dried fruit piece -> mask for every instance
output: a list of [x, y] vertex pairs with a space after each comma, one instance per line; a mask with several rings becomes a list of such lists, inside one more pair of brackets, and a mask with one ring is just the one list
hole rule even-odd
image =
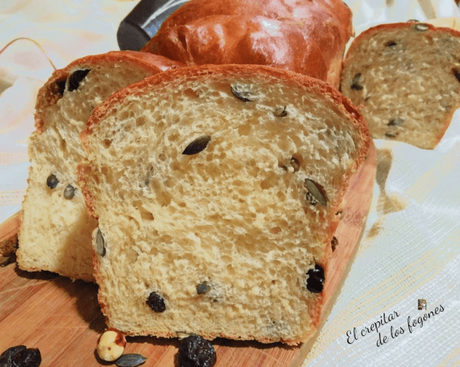
[[[308, 200], [314, 205], [316, 205], [311, 202], [312, 197], [318, 202], [323, 205], [327, 206], [327, 201], [326, 197], [321, 191], [318, 185], [313, 180], [309, 179], [305, 179], [304, 183], [308, 191], [307, 195], [307, 200]], [[308, 194], [311, 194], [310, 197]]]
[[182, 153], [182, 154], [187, 155], [193, 155], [198, 153], [204, 150], [209, 142], [211, 138], [210, 136], [203, 136], [199, 138], [198, 138], [189, 144]]
[[0, 355], [0, 367], [36, 367], [40, 366], [41, 362], [41, 355], [39, 349], [35, 348], [28, 348], [24, 345], [20, 345], [9, 348]]
[[154, 311], [159, 313], [164, 312], [166, 308], [165, 303], [163, 298], [155, 292], [151, 292], [146, 302], [149, 307]]
[[401, 125], [404, 121], [404, 119], [400, 118], [395, 118], [391, 119], [388, 123], [387, 126], [397, 126]]
[[119, 358], [115, 361], [115, 365], [119, 367], [135, 367], [145, 363], [146, 359], [147, 358], [139, 354], [124, 354]]
[[283, 117], [287, 116], [286, 106], [285, 106], [277, 108], [274, 112], [274, 115], [277, 117]]
[[103, 257], [104, 257], [106, 253], [105, 242], [103, 235], [99, 228], [98, 229], [96, 235], [96, 250], [99, 255]]
[[363, 86], [359, 82], [362, 75], [361, 73], [357, 73], [354, 77], [352, 81], [351, 87], [350, 88], [358, 91], [363, 90]]
[[192, 335], [182, 340], [179, 349], [179, 361], [180, 367], [213, 367], [216, 361], [216, 356], [215, 351], [211, 343], [200, 336], [196, 335]]
[[122, 356], [124, 349], [126, 345], [126, 339], [123, 333], [118, 330], [113, 328], [110, 328], [102, 334], [98, 341], [97, 349], [97, 353], [100, 358], [105, 361], [112, 362], [116, 360]]
[[86, 76], [89, 73], [90, 69], [85, 69], [81, 70], [78, 70], [74, 72], [70, 75], [68, 79], [69, 81], [68, 90], [71, 91], [78, 89], [79, 86], [81, 82]]
[[417, 24], [413, 27], [418, 31], [422, 31], [421, 32], [429, 30], [429, 26], [425, 24], [421, 23]]
[[236, 84], [231, 86], [231, 91], [234, 96], [240, 100], [244, 102], [252, 102], [256, 100], [256, 96], [251, 92], [250, 92], [248, 87], [240, 84]]
[[314, 269], [310, 269], [307, 273], [308, 277], [306, 286], [309, 291], [315, 293], [320, 293], [323, 289], [323, 284], [325, 279], [324, 272], [323, 268], [320, 266], [316, 264]]
[[69, 200], [70, 200], [74, 197], [75, 193], [75, 188], [71, 185], [70, 184], [65, 188], [64, 193], [64, 197]]
[[331, 242], [331, 245], [332, 251], [336, 251], [335, 250], [338, 245], [338, 240], [334, 235]]
[[54, 174], [51, 174], [47, 179], [47, 186], [52, 189], [54, 189], [57, 185], [59, 182], [59, 181]]
[[208, 283], [207, 281], [203, 281], [203, 282], [199, 284], [196, 286], [197, 294], [205, 294], [211, 290], [211, 288]]

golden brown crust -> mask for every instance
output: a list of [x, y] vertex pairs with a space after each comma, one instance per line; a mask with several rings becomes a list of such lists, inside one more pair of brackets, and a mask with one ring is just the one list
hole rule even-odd
[[[351, 11], [341, 0], [260, 0], [256, 1], [240, 0], [236, 1], [222, 0], [209, 1], [205, 0], [192, 0], [179, 8], [165, 21], [157, 34], [141, 50], [166, 55], [173, 59], [192, 65], [199, 65], [209, 63], [258, 63], [264, 65], [285, 67], [289, 65], [291, 70], [299, 72], [326, 80], [336, 87], [339, 83], [341, 62], [346, 44], [353, 32]], [[279, 51], [270, 46], [270, 42], [262, 43], [254, 42], [254, 38], [262, 32], [269, 35], [269, 39], [281, 44], [281, 39], [285, 38], [285, 45], [296, 49], [296, 56], [287, 53], [281, 61]], [[265, 29], [263, 23], [257, 25], [251, 24], [258, 16], [267, 18], [282, 25], [281, 35], [277, 36], [270, 34], [270, 29]], [[213, 61], [208, 53], [210, 34], [213, 45], [220, 45], [213, 49]], [[318, 71], [318, 66], [323, 64], [327, 71], [326, 79], [323, 79]], [[261, 54], [265, 56], [255, 61], [248, 56]], [[311, 65], [301, 65], [298, 59], [307, 59]], [[292, 35], [298, 32], [305, 38], [301, 41]], [[245, 50], [243, 54], [235, 57], [241, 50]], [[237, 32], [225, 30], [232, 28]], [[201, 37], [204, 33], [208, 37]], [[232, 57], [226, 60], [227, 55]]]
[[72, 72], [78, 69], [91, 68], [103, 63], [112, 63], [121, 62], [134, 65], [138, 68], [143, 68], [147, 71], [153, 74], [170, 69], [184, 66], [181, 62], [169, 60], [168, 58], [158, 55], [143, 52], [129, 51], [114, 51], [96, 55], [89, 55], [74, 61], [64, 68], [54, 71], [50, 78], [38, 91], [35, 109], [35, 125], [37, 133], [41, 134], [44, 129], [44, 122], [42, 115], [45, 109], [56, 102], [60, 98], [58, 89], [57, 82], [65, 81]]

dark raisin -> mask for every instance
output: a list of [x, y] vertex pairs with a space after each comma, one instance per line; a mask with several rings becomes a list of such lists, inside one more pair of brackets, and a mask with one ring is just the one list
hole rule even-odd
[[59, 182], [59, 181], [54, 174], [51, 174], [47, 179], [47, 186], [52, 189], [56, 188], [56, 187]]
[[231, 91], [234, 96], [240, 100], [244, 102], [252, 102], [256, 100], [256, 98], [254, 94], [250, 92], [246, 86], [238, 84], [236, 84], [231, 86]]
[[189, 144], [182, 153], [182, 154], [187, 155], [193, 155], [198, 153], [204, 150], [209, 142], [211, 138], [210, 136], [202, 136]]
[[401, 125], [404, 121], [404, 119], [398, 118], [393, 118], [392, 120], [391, 118], [387, 124], [387, 126], [397, 126]]
[[460, 83], [460, 74], [457, 68], [452, 68], [452, 71], [458, 82], [459, 81]]
[[361, 73], [357, 73], [354, 77], [352, 81], [351, 87], [350, 88], [358, 91], [363, 90], [363, 87], [359, 82], [360, 79], [362, 74]]
[[0, 366], [11, 367], [36, 367], [40, 366], [41, 362], [41, 355], [39, 349], [34, 348], [30, 348], [30, 349], [23, 345], [19, 345], [8, 349], [0, 355]]
[[166, 308], [165, 303], [162, 297], [155, 292], [152, 292], [149, 296], [146, 302], [149, 307], [154, 311], [159, 313], [164, 312]]
[[74, 197], [75, 193], [75, 188], [71, 185], [70, 184], [65, 188], [64, 193], [64, 197], [69, 200], [70, 200]]
[[323, 289], [323, 284], [325, 279], [324, 272], [324, 271], [322, 267], [316, 264], [314, 269], [310, 269], [307, 273], [308, 277], [306, 286], [309, 291], [315, 293], [320, 293]]
[[392, 41], [388, 41], [385, 45], [386, 47], [390, 47], [392, 48], [396, 46], [397, 45], [396, 42]]
[[287, 116], [286, 106], [285, 106], [277, 108], [274, 112], [274, 115], [277, 117], [283, 117]]
[[139, 354], [124, 354], [119, 358], [115, 361], [115, 365], [119, 367], [135, 367], [145, 363], [146, 359], [147, 358]]
[[307, 199], [311, 202], [311, 197], [312, 197], [318, 202], [326, 206], [327, 204], [327, 200], [325, 194], [321, 191], [323, 191], [319, 184], [315, 183], [313, 180], [309, 179], [305, 179], [304, 184], [308, 191], [307, 195]]
[[96, 235], [96, 250], [99, 255], [103, 257], [104, 257], [106, 253], [105, 242], [103, 235], [99, 228], [98, 229]]
[[413, 27], [418, 31], [419, 31], [423, 32], [429, 30], [429, 26], [425, 24], [420, 23], [418, 24], [417, 24]]
[[211, 290], [211, 288], [207, 282], [205, 281], [204, 281], [196, 286], [197, 294], [205, 294]]
[[215, 351], [211, 343], [200, 336], [196, 335], [192, 335], [182, 340], [179, 349], [179, 361], [180, 367], [213, 367], [216, 361], [216, 356]]
[[336, 251], [335, 250], [338, 245], [338, 240], [334, 235], [331, 242], [331, 245], [332, 251]]
[[86, 76], [89, 73], [90, 69], [84, 69], [82, 70], [78, 70], [72, 73], [69, 77], [69, 83], [68, 90], [71, 91], [75, 90], [79, 87], [80, 83]]

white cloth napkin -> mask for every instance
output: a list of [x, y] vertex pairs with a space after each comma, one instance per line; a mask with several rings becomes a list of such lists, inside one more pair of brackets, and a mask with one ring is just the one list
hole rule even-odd
[[[364, 235], [350, 273], [326, 323], [303, 366], [460, 366], [460, 116], [457, 112], [449, 129], [436, 149], [428, 152], [403, 143], [375, 140], [379, 155], [378, 183], [374, 189], [372, 205]], [[117, 49], [116, 31], [120, 22], [138, 1], [97, 0], [7, 0], [0, 2], [0, 49], [15, 38], [28, 37], [39, 43], [43, 51], [30, 40], [18, 40], [0, 54], [0, 223], [19, 210], [26, 186], [28, 164], [27, 151], [27, 138], [34, 128], [33, 114], [36, 92], [54, 71], [47, 56], [57, 68], [62, 68], [75, 59], [83, 56]], [[379, 23], [456, 16], [460, 13], [453, 0], [345, 0], [354, 13], [354, 25], [357, 33]], [[417, 310], [418, 299], [426, 299], [427, 310]], [[383, 345], [376, 346], [381, 338]], [[352, 337], [356, 331], [357, 341]], [[401, 334], [394, 336], [396, 329]]]

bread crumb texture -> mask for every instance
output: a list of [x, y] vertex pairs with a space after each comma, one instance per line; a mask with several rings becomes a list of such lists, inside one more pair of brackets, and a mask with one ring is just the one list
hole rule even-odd
[[[312, 335], [318, 323], [322, 294], [306, 290], [307, 272], [318, 264], [326, 268], [332, 236], [332, 219], [343, 194], [343, 186], [355, 167], [363, 142], [357, 127], [344, 107], [325, 94], [320, 93], [317, 82], [306, 85], [268, 73], [244, 72], [244, 67], [229, 70], [223, 72], [201, 73], [179, 71], [174, 78], [154, 77], [103, 104], [100, 119], [95, 112], [87, 140], [88, 160], [81, 168], [81, 178], [99, 221], [100, 237], [94, 233], [94, 246], [99, 248], [96, 263], [101, 303], [110, 325], [128, 334], [140, 335], [177, 336], [195, 333], [210, 338], [221, 336], [230, 338], [297, 343]], [[146, 302], [152, 292], [161, 297], [165, 305], [164, 312], [155, 312]], [[307, 179], [313, 181], [318, 190], [308, 196]]]
[[360, 111], [365, 117], [373, 138], [402, 141], [424, 149], [433, 149], [441, 139], [450, 123], [453, 113], [460, 103], [460, 32], [445, 28], [438, 28], [422, 23], [411, 22], [377, 26], [361, 34], [352, 44], [345, 60], [341, 84], [341, 90], [344, 95], [350, 98], [355, 105], [362, 105]]
[[29, 169], [28, 186], [22, 209], [22, 221], [19, 238], [18, 263], [23, 270], [48, 270], [72, 278], [78, 278], [88, 281], [94, 280], [93, 273], [91, 239], [91, 233], [98, 223], [89, 216], [77, 178], [77, 165], [85, 155], [79, 135], [93, 109], [112, 93], [132, 82], [140, 80], [148, 74], [146, 70], [125, 66], [120, 62], [83, 65], [78, 65], [67, 71], [56, 81], [51, 80], [43, 87], [38, 96], [36, 119], [41, 123], [29, 139], [28, 147], [31, 164]]

